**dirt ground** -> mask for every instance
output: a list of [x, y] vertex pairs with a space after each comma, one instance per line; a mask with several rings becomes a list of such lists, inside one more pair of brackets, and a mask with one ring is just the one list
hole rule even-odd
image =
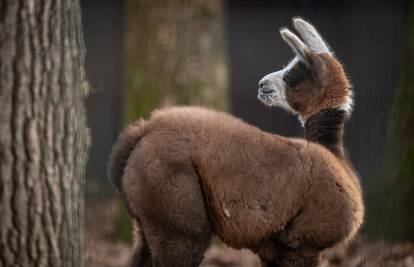
[[[118, 207], [115, 201], [105, 201], [98, 204], [87, 203], [86, 212], [86, 224], [85, 228], [86, 242], [86, 267], [127, 267], [130, 254], [130, 245], [114, 240], [115, 223]], [[324, 252], [321, 267], [414, 267], [414, 244], [410, 243], [395, 244], [391, 244], [384, 242], [370, 243], [366, 242], [360, 237], [347, 246], [339, 246]], [[206, 253], [201, 267], [261, 267], [257, 256], [248, 250], [235, 250], [223, 245], [212, 245]]]

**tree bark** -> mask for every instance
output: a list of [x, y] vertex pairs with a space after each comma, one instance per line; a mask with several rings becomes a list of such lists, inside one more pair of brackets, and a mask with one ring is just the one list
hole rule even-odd
[[[124, 58], [125, 74], [124, 81], [125, 87], [123, 98], [123, 123], [129, 123], [140, 117], [147, 117], [154, 109], [174, 105], [203, 105], [223, 110], [227, 108], [227, 73], [226, 46], [224, 38], [224, 0], [160, 0], [156, 1], [142, 0], [125, 0], [125, 54]], [[122, 211], [118, 218], [117, 236], [126, 241], [131, 241], [131, 224], [122, 204], [120, 204]]]
[[125, 82], [126, 88], [124, 100], [125, 104], [125, 119], [128, 123], [140, 116], [147, 116], [154, 108], [179, 104], [184, 105], [193, 104], [225, 109], [227, 101], [227, 66], [225, 50], [223, 19], [223, 0], [162, 0], [158, 1], [138, 0], [126, 0], [126, 13], [125, 67], [126, 73]]
[[406, 36], [401, 74], [400, 80], [393, 101], [392, 111], [388, 127], [387, 138], [383, 167], [379, 172], [377, 182], [368, 198], [367, 230], [370, 237], [374, 239], [387, 239], [395, 241], [408, 240], [414, 241], [414, 215], [413, 211], [414, 195], [414, 78], [414, 33], [412, 29], [414, 26], [414, 0], [410, 0], [407, 4], [406, 31]]
[[0, 0], [0, 168], [0, 266], [83, 266], [83, 206], [84, 170], [89, 143], [89, 133], [86, 125], [84, 101], [88, 91], [83, 67], [84, 63], [84, 51], [80, 15], [79, 0]]

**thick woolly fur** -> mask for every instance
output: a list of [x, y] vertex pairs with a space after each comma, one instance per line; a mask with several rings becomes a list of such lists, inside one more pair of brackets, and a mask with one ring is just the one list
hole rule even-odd
[[[199, 266], [212, 235], [217, 235], [223, 242], [235, 248], [249, 248], [258, 254], [265, 266], [317, 266], [320, 251], [341, 242], [345, 242], [354, 236], [363, 222], [364, 207], [359, 180], [343, 153], [342, 142], [343, 125], [346, 115], [342, 107], [350, 94], [348, 81], [338, 61], [328, 54], [318, 54], [318, 60], [327, 70], [318, 81], [319, 90], [305, 72], [297, 77], [300, 81], [294, 87], [301, 86], [294, 92], [286, 92], [287, 102], [306, 122], [307, 139], [288, 138], [262, 131], [228, 114], [198, 107], [174, 107], [155, 111], [147, 121], [141, 120], [124, 130], [113, 153], [110, 167], [112, 179], [122, 195], [124, 201], [136, 225], [136, 246], [132, 266]], [[328, 129], [326, 135], [319, 133]], [[310, 94], [304, 90], [314, 90]]]

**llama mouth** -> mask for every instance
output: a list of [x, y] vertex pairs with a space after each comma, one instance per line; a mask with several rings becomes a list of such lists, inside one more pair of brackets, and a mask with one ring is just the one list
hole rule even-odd
[[260, 89], [259, 87], [258, 93], [260, 94], [267, 95], [271, 95], [275, 93], [276, 91], [276, 90], [269, 88], [265, 87], [261, 87]]
[[268, 94], [263, 93], [259, 92], [257, 97], [260, 101], [266, 105], [267, 105], [271, 106], [273, 102], [277, 97], [274, 93]]

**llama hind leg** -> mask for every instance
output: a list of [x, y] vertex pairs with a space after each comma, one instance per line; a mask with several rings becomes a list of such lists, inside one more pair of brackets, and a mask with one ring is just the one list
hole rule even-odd
[[150, 251], [142, 230], [142, 226], [140, 226], [139, 220], [135, 219], [133, 220], [134, 226], [134, 243], [131, 260], [130, 261], [130, 266], [133, 267], [152, 267], [152, 263]]
[[[141, 176], [143, 182], [136, 185], [132, 183], [129, 188], [125, 187], [133, 213], [138, 215], [143, 232], [151, 253], [152, 266], [156, 267], [193, 266], [198, 266], [202, 260], [205, 249], [207, 248], [212, 236], [212, 229], [208, 217], [204, 198], [198, 176], [194, 172], [193, 168], [179, 168], [180, 172], [169, 171], [164, 169], [163, 174], [169, 174], [163, 177], [158, 176], [156, 172], [151, 173], [151, 177], [147, 177]], [[175, 165], [174, 171], [178, 169]], [[160, 166], [160, 168], [165, 168], [165, 166]]]
[[151, 256], [148, 245], [145, 245], [144, 247], [140, 249], [134, 248], [133, 250], [133, 254], [130, 262], [130, 266], [133, 267], [152, 267], [152, 261]]
[[176, 222], [170, 222], [167, 217], [162, 221], [154, 221], [144, 220], [143, 228], [145, 233], [146, 239], [151, 252], [152, 267], [198, 267], [203, 260], [204, 252], [208, 247], [213, 234], [210, 224], [206, 217], [202, 216], [198, 213], [191, 214], [187, 211], [192, 209], [188, 207], [188, 210], [184, 210], [177, 211], [186, 216], [189, 221], [185, 224], [177, 225]]
[[155, 242], [150, 243], [152, 254], [152, 267], [180, 267], [184, 266], [189, 267], [198, 267], [202, 262], [205, 251], [208, 247], [211, 237], [211, 233], [204, 233], [197, 237], [197, 238], [184, 236], [172, 235], [165, 233], [162, 237], [156, 238]]

